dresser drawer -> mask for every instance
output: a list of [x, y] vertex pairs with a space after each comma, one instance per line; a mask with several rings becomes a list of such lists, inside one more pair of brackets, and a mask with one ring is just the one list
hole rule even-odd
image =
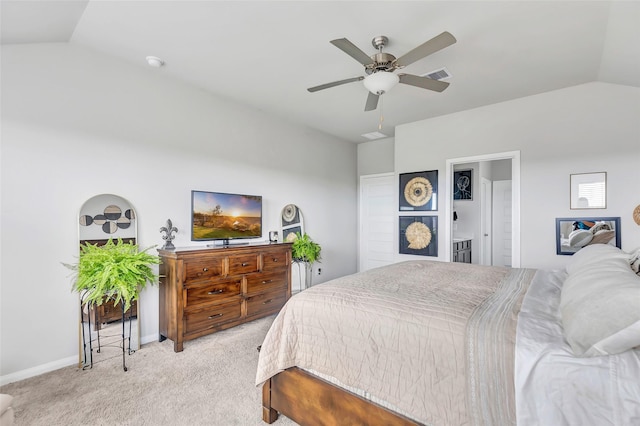
[[239, 295], [241, 291], [241, 286], [242, 280], [238, 278], [230, 281], [220, 281], [216, 283], [207, 282], [196, 285], [187, 286], [186, 291], [186, 297], [185, 308], [193, 308], [210, 303], [223, 301], [228, 298]]
[[270, 271], [283, 269], [287, 267], [287, 253], [286, 249], [281, 251], [276, 251], [272, 252], [264, 253], [262, 258], [263, 260], [263, 271]]
[[214, 305], [214, 307], [185, 315], [186, 330], [185, 334], [197, 332], [228, 322], [238, 319], [241, 315], [241, 299], [238, 299], [232, 302]]
[[185, 262], [185, 282], [194, 281], [202, 281], [214, 278], [221, 277], [223, 272], [223, 257], [217, 257], [213, 258], [196, 261]]
[[287, 275], [280, 273], [274, 272], [272, 273], [266, 273], [249, 275], [246, 277], [247, 281], [247, 293], [250, 295], [267, 291], [278, 288], [286, 288], [287, 284]]
[[254, 254], [255, 255], [233, 256], [229, 256], [229, 270], [228, 275], [234, 275], [245, 274], [258, 271], [258, 256]]
[[284, 306], [286, 299], [286, 287], [278, 290], [264, 293], [246, 298], [247, 304], [247, 317], [256, 316], [268, 312], [278, 310]]

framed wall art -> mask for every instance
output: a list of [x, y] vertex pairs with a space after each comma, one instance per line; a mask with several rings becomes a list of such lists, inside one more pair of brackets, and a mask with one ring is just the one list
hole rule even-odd
[[399, 211], [437, 211], [438, 170], [399, 174]]
[[556, 218], [556, 249], [558, 255], [572, 255], [581, 249], [589, 245], [598, 244], [609, 244], [621, 248], [620, 217], [579, 217], [575, 218]]
[[592, 173], [570, 174], [570, 209], [606, 209], [606, 172], [598, 172]]
[[437, 216], [401, 216], [399, 219], [399, 252], [402, 254], [409, 254], [427, 256], [438, 256], [437, 231]]
[[473, 186], [472, 188], [473, 180], [473, 169], [463, 170], [454, 171], [453, 184], [453, 200], [473, 200]]

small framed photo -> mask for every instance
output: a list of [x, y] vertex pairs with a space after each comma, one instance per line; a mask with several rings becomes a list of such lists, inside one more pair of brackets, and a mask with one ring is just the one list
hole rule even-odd
[[399, 174], [399, 211], [437, 211], [438, 170]]
[[302, 235], [302, 230], [300, 226], [296, 226], [292, 227], [286, 228], [282, 230], [283, 234], [283, 242], [291, 242], [295, 241], [297, 237], [296, 233], [301, 233]]
[[570, 174], [570, 209], [604, 209], [607, 207], [606, 186], [606, 172], [591, 173]]
[[437, 216], [401, 216], [399, 219], [399, 252], [402, 254], [409, 254], [427, 256], [438, 256], [438, 251]]
[[453, 200], [473, 200], [473, 186], [472, 188], [473, 180], [473, 168], [468, 170], [462, 170], [454, 171], [453, 184]]

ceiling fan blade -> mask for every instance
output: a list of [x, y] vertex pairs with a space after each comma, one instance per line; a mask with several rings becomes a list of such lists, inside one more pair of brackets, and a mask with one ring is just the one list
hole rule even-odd
[[365, 107], [365, 111], [371, 111], [377, 109], [378, 99], [379, 101], [379, 95], [369, 92], [368, 95]]
[[374, 64], [374, 62], [371, 57], [364, 52], [352, 43], [346, 38], [343, 38], [330, 41], [333, 45], [337, 47], [346, 53], [365, 66]]
[[357, 77], [341, 80], [328, 83], [312, 87], [307, 89], [310, 92], [314, 92], [325, 89], [352, 82], [356, 81], [360, 81], [364, 79], [364, 77], [360, 76], [358, 77]]
[[446, 31], [433, 38], [396, 59], [395, 64], [399, 67], [403, 67], [445, 48], [455, 43], [456, 41], [455, 36]]
[[400, 83], [406, 84], [430, 90], [438, 92], [442, 92], [448, 87], [450, 83], [432, 79], [430, 78], [407, 74], [398, 74]]

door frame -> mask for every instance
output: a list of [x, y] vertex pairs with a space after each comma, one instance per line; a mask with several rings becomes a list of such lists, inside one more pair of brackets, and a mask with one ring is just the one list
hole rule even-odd
[[516, 268], [520, 267], [520, 171], [520, 150], [497, 153], [448, 159], [446, 160], [445, 177], [445, 184], [444, 195], [445, 193], [444, 241], [445, 245], [448, 249], [444, 251], [445, 254], [444, 261], [451, 261], [452, 257], [452, 225], [453, 203], [453, 171], [455, 165], [459, 164], [507, 159], [511, 159], [512, 169], [512, 267]]
[[492, 266], [492, 255], [493, 237], [492, 233], [493, 227], [492, 219], [493, 213], [493, 182], [485, 177], [480, 177], [481, 191], [481, 203], [483, 204], [481, 210], [481, 230], [480, 234], [481, 240], [479, 245], [480, 251], [479, 264], [488, 266]]

